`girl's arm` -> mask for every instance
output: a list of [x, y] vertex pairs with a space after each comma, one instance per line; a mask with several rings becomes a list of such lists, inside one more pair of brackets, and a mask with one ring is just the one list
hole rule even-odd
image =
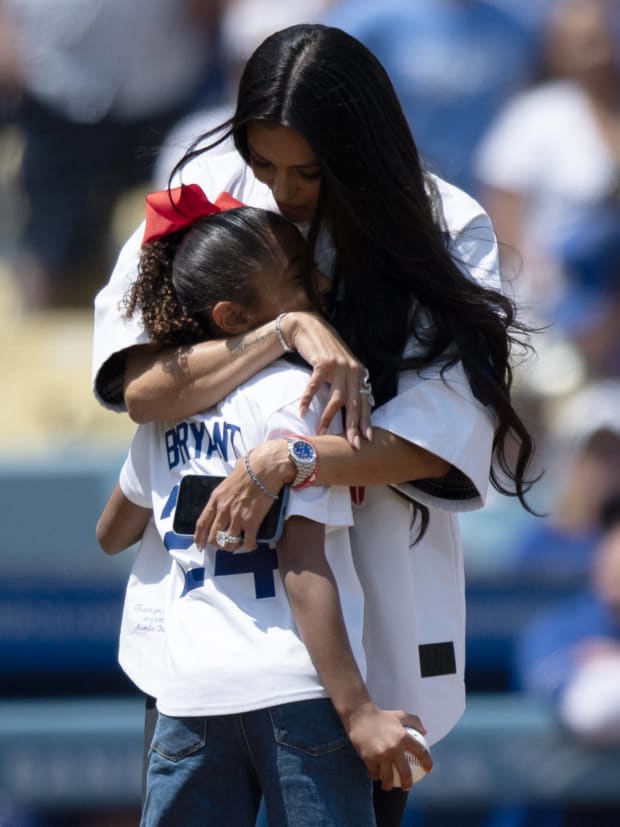
[[[124, 380], [125, 403], [132, 419], [140, 423], [156, 420], [178, 420], [213, 406], [242, 383], [281, 356], [284, 351], [275, 331], [275, 322], [270, 322], [254, 330], [229, 339], [215, 340], [182, 347], [135, 346], [127, 352]], [[355, 446], [360, 445], [360, 434], [370, 439], [370, 409], [367, 396], [360, 393], [364, 368], [344, 344], [333, 328], [318, 315], [307, 312], [291, 312], [282, 318], [281, 330], [286, 342], [297, 350], [314, 370], [300, 404], [300, 412], [303, 416], [313, 396], [325, 381], [331, 386], [330, 397], [321, 418], [319, 430], [325, 431], [329, 423], [343, 406], [346, 410], [346, 437]]]
[[403, 748], [415, 749], [420, 762], [428, 772], [432, 767], [432, 760], [428, 752], [418, 745], [414, 748], [403, 727], [410, 726], [425, 732], [418, 718], [401, 711], [381, 710], [373, 703], [352, 653], [341, 609], [336, 581], [325, 555], [324, 543], [325, 527], [321, 524], [299, 516], [287, 519], [282, 539], [278, 543], [279, 568], [300, 634], [334, 706], [352, 743], [364, 761], [373, 779], [382, 781], [385, 789], [392, 789], [393, 763], [397, 767], [405, 790], [412, 785], [411, 771], [403, 755]]
[[[383, 429], [374, 428], [372, 442], [363, 441], [358, 451], [343, 436], [329, 435], [318, 436], [311, 439], [319, 456], [318, 475], [314, 483], [320, 485], [381, 485], [444, 476], [450, 469], [450, 464], [434, 454]], [[244, 544], [248, 549], [256, 546], [256, 532], [272, 501], [259, 490], [249, 477], [243, 459], [237, 463], [230, 476], [216, 488], [197, 523], [195, 539], [200, 547], [215, 542], [215, 529], [222, 528], [235, 535], [244, 532]], [[252, 471], [267, 489], [275, 493], [285, 484], [290, 484], [295, 476], [295, 469], [288, 455], [286, 438], [266, 441], [252, 450], [250, 460]]]
[[97, 539], [103, 550], [108, 554], [116, 554], [131, 546], [140, 539], [152, 514], [152, 510], [136, 505], [125, 496], [117, 483], [98, 521], [96, 528]]

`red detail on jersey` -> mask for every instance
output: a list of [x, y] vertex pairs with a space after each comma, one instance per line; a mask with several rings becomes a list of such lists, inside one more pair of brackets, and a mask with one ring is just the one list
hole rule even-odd
[[366, 486], [350, 486], [350, 492], [353, 503], [357, 506], [362, 506], [365, 501], [365, 496]]

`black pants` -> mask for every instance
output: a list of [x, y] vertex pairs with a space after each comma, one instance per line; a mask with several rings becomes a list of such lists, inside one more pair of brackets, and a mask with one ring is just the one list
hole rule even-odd
[[408, 793], [399, 788], [395, 788], [388, 792], [382, 790], [380, 782], [374, 782], [373, 801], [377, 827], [400, 827], [403, 817], [408, 797]]
[[[389, 792], [383, 791], [379, 782], [374, 783], [373, 800], [377, 827], [400, 827], [406, 805], [408, 794], [401, 789], [394, 789]], [[146, 774], [148, 763], [148, 756], [157, 719], [157, 712], [154, 698], [147, 696], [145, 708], [143, 775], [142, 782], [143, 800], [146, 786]]]

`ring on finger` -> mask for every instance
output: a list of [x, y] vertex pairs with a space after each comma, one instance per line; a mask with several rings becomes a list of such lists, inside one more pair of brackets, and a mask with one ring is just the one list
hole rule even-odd
[[216, 542], [218, 546], [223, 547], [231, 545], [237, 545], [242, 542], [243, 538], [242, 535], [229, 535], [226, 531], [218, 530], [216, 533]]
[[241, 544], [243, 539], [242, 536], [238, 536], [228, 535], [225, 539], [224, 543], [225, 547], [232, 547]]
[[[365, 377], [363, 385], [359, 388], [359, 395], [368, 397], [368, 402], [371, 407], [374, 407], [375, 403], [372, 391], [372, 386], [369, 380]], [[368, 372], [365, 373], [368, 374]]]

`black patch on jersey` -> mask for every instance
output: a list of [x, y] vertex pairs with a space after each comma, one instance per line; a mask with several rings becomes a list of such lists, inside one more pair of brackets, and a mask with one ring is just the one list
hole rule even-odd
[[456, 663], [454, 645], [452, 642], [444, 642], [440, 643], [418, 645], [421, 674], [423, 678], [456, 673]]

